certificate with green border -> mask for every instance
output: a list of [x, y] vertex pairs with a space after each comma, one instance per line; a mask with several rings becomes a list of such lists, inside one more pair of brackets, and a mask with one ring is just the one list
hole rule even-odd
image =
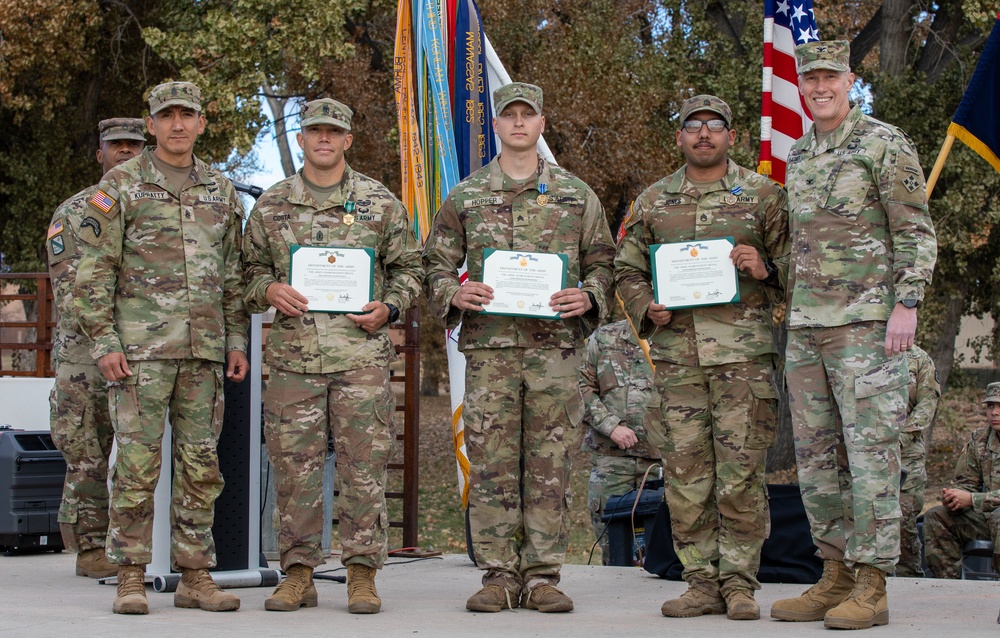
[[734, 238], [729, 237], [650, 245], [650, 256], [655, 303], [664, 305], [669, 309], [676, 309], [734, 303], [740, 300], [737, 270], [729, 256], [734, 247]]
[[567, 254], [484, 249], [483, 262], [483, 283], [493, 288], [494, 299], [484, 307], [483, 314], [528, 317], [546, 319], [559, 319], [561, 313], [555, 312], [548, 304], [552, 295], [565, 288], [568, 263]]
[[309, 312], [348, 313], [360, 313], [363, 307], [373, 299], [375, 252], [370, 248], [351, 248], [331, 246], [302, 246], [294, 243], [290, 248], [289, 285], [308, 299]]

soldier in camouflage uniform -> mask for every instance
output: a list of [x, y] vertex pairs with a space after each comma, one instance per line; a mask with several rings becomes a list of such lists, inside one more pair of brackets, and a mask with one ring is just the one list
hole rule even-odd
[[[458, 345], [466, 357], [466, 387], [463, 415], [470, 468], [469, 520], [473, 549], [478, 567], [485, 571], [482, 588], [467, 601], [468, 610], [494, 612], [519, 605], [545, 612], [564, 612], [573, 609], [573, 601], [556, 587], [568, 540], [571, 450], [580, 445], [584, 407], [577, 380], [577, 370], [586, 331], [584, 320], [599, 322], [609, 314], [614, 246], [600, 202], [592, 190], [575, 176], [539, 157], [535, 147], [544, 129], [541, 89], [531, 84], [513, 83], [494, 91], [494, 129], [502, 143], [502, 154], [455, 187], [437, 213], [424, 251], [425, 283], [431, 312], [449, 329], [463, 323]], [[562, 315], [557, 320], [483, 314], [493, 297], [493, 289], [482, 282], [484, 250], [490, 248], [566, 254], [566, 288], [551, 295], [549, 307]], [[468, 259], [468, 281], [461, 285], [457, 269]]]
[[226, 377], [241, 382], [249, 368], [245, 353], [248, 323], [243, 307], [239, 256], [243, 207], [230, 181], [193, 155], [193, 146], [206, 125], [199, 89], [191, 83], [173, 82], [156, 86], [149, 92], [148, 130], [156, 137], [157, 146], [107, 173], [88, 203], [78, 236], [84, 247], [74, 288], [75, 309], [81, 328], [93, 341], [91, 352], [103, 376], [110, 382], [109, 401], [118, 453], [112, 476], [111, 513], [107, 544], [108, 559], [119, 565], [115, 613], [149, 613], [143, 585], [145, 565], [151, 561], [154, 491], [160, 476], [165, 414], [169, 411], [172, 433], [171, 564], [183, 574], [174, 597], [175, 606], [218, 611], [238, 609], [239, 598], [218, 588], [207, 571], [216, 564], [213, 534], [214, 502], [224, 486], [216, 450], [223, 417], [223, 363]]
[[603, 564], [609, 565], [609, 547], [605, 524], [602, 519], [608, 496], [625, 494], [638, 488], [649, 467], [659, 464], [659, 453], [647, 440], [644, 419], [648, 403], [654, 396], [652, 371], [634, 333], [625, 320], [599, 327], [588, 339], [580, 371], [580, 388], [586, 408], [584, 423], [587, 427], [582, 449], [591, 451], [592, 468], [589, 484], [589, 507], [596, 536], [602, 549]]
[[[78, 236], [81, 222], [87, 214], [87, 202], [97, 190], [96, 183], [63, 202], [56, 210], [51, 220], [46, 242], [50, 277], [59, 316], [53, 339], [53, 358], [56, 370], [56, 379], [50, 398], [50, 425], [53, 441], [65, 458], [67, 469], [58, 518], [65, 548], [77, 553], [75, 574], [94, 578], [111, 576], [117, 572], [117, 566], [109, 563], [105, 554], [105, 543], [108, 527], [108, 461], [113, 441], [113, 430], [109, 413], [105, 381], [90, 354], [91, 342], [79, 329], [73, 307], [72, 292], [80, 256]], [[136, 156], [145, 145], [144, 122], [137, 118], [114, 118], [99, 122], [100, 144], [95, 156], [104, 173]]]
[[855, 78], [849, 68], [848, 42], [811, 42], [796, 48], [800, 92], [813, 115], [814, 126], [793, 145], [788, 157], [787, 182], [793, 247], [789, 281], [788, 331], [786, 371], [800, 485], [813, 539], [825, 564], [822, 580], [798, 598], [779, 601], [772, 606], [771, 617], [796, 621], [824, 620], [828, 628], [865, 628], [889, 622], [884, 577], [893, 571], [899, 552], [899, 434], [905, 423], [907, 374], [905, 351], [912, 346], [917, 320], [917, 307], [931, 278], [937, 246], [926, 203], [923, 175], [915, 150], [902, 130], [874, 119], [849, 103], [849, 92]]
[[[765, 452], [774, 440], [776, 393], [773, 383], [776, 349], [772, 336], [772, 304], [781, 299], [788, 265], [788, 222], [785, 193], [779, 185], [728, 160], [728, 150], [736, 138], [729, 106], [716, 96], [700, 95], [683, 102], [680, 115], [681, 129], [675, 135], [687, 164], [641, 193], [633, 205], [615, 262], [618, 291], [641, 337], [649, 339], [660, 408], [650, 419], [650, 441], [656, 444], [663, 459], [666, 497], [670, 512], [675, 550], [683, 563], [688, 589], [679, 599], [667, 600], [660, 609], [664, 616], [681, 617], [725, 613], [733, 620], [759, 619], [759, 607], [754, 599], [762, 545], [769, 532], [769, 513], [764, 478]], [[736, 303], [669, 310], [655, 300], [650, 261], [650, 245], [683, 242], [695, 247], [700, 240], [731, 237], [734, 246], [728, 256], [738, 271], [739, 299]], [[665, 301], [666, 290], [656, 296]]]
[[900, 528], [900, 555], [895, 572], [895, 576], [918, 577], [924, 576], [921, 564], [921, 543], [917, 530], [917, 518], [923, 510], [927, 479], [925, 439], [935, 414], [941, 391], [933, 361], [927, 353], [916, 344], [907, 351], [907, 359], [909, 375], [907, 417], [900, 435], [900, 452], [901, 466], [908, 472], [900, 490], [901, 521]]
[[966, 542], [983, 539], [992, 541], [994, 548], [992, 563], [995, 570], [1000, 573], [1000, 485], [1000, 383], [990, 383], [983, 403], [989, 427], [977, 429], [971, 436], [956, 464], [954, 487], [942, 489], [942, 505], [936, 506], [926, 512], [924, 518], [925, 556], [928, 567], [935, 578], [961, 579], [962, 565], [962, 547]]
[[[339, 493], [337, 505], [342, 552], [341, 561], [348, 569], [349, 612], [374, 614], [381, 609], [373, 578], [386, 561], [388, 524], [384, 491], [394, 433], [395, 398], [389, 382], [389, 363], [396, 358], [388, 327], [419, 295], [422, 276], [419, 247], [403, 205], [382, 184], [351, 169], [343, 155], [351, 145], [352, 110], [331, 98], [307, 102], [301, 114], [302, 132], [296, 136], [306, 158], [301, 172], [274, 185], [259, 199], [250, 216], [244, 240], [245, 301], [250, 312], [263, 312], [273, 305], [277, 311], [265, 351], [271, 371], [264, 397], [266, 444], [275, 475], [281, 566], [288, 576], [265, 602], [265, 610], [289, 611], [318, 605], [312, 578], [313, 567], [322, 564], [323, 476], [328, 437], [333, 436], [337, 458]], [[309, 312], [309, 298], [289, 284], [291, 247], [295, 245], [369, 248], [375, 252], [373, 300], [364, 305], [361, 313]]]

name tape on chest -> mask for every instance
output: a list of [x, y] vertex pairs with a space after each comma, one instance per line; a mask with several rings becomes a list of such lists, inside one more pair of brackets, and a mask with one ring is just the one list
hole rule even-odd
[[502, 205], [504, 201], [502, 196], [492, 196], [488, 197], [485, 197], [469, 200], [465, 203], [467, 207], [478, 207], [496, 205]]
[[134, 194], [134, 199], [138, 200], [141, 199], [162, 200], [166, 200], [170, 198], [170, 194], [164, 191], [141, 191]]

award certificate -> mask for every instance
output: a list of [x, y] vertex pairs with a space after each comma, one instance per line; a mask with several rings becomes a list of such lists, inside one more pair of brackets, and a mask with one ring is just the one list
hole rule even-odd
[[494, 289], [494, 299], [484, 307], [483, 314], [519, 316], [549, 319], [560, 319], [560, 313], [553, 311], [549, 305], [551, 295], [565, 288], [568, 259], [567, 255], [559, 253], [543, 253], [485, 249], [483, 263], [483, 282]]
[[360, 313], [362, 307], [372, 300], [375, 256], [372, 248], [359, 248], [302, 246], [297, 244], [290, 247], [291, 258], [289, 284], [308, 299], [309, 312]]
[[655, 302], [672, 309], [725, 304], [738, 302], [740, 298], [737, 271], [729, 256], [734, 247], [734, 241], [731, 237], [654, 245], [650, 246], [650, 256]]

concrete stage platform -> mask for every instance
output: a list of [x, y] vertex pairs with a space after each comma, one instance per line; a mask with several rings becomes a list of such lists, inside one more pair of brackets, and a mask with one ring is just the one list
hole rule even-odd
[[[489, 637], [542, 636], [592, 636], [601, 638], [651, 636], [731, 636], [771, 638], [832, 635], [838, 632], [824, 629], [821, 623], [784, 623], [767, 618], [771, 601], [799, 594], [806, 586], [765, 584], [757, 596], [765, 617], [758, 621], [734, 622], [720, 615], [678, 620], [663, 617], [658, 610], [663, 600], [679, 595], [686, 589], [682, 582], [664, 581], [638, 569], [571, 565], [564, 567], [561, 587], [575, 599], [576, 611], [566, 614], [547, 614], [521, 609], [491, 614], [466, 612], [464, 602], [479, 586], [480, 574], [466, 557], [456, 555], [410, 563], [394, 558], [378, 576], [377, 585], [383, 601], [383, 613], [370, 616], [349, 615], [346, 610], [346, 589], [343, 584], [318, 580], [319, 607], [288, 613], [263, 611], [263, 601], [271, 588], [234, 589], [243, 602], [239, 612], [213, 613], [172, 607], [172, 595], [147, 589], [152, 612], [147, 616], [117, 616], [111, 612], [114, 588], [74, 575], [74, 555], [67, 553], [0, 557], [0, 637], [48, 638], [79, 638], [113, 636], [171, 637], [264, 636], [463, 636]], [[889, 579], [891, 624], [863, 632], [867, 636], [887, 637], [918, 636], [957, 638], [1000, 634], [997, 617], [1000, 606], [1000, 583], [906, 579]], [[340, 562], [331, 562], [319, 569], [338, 569]]]

